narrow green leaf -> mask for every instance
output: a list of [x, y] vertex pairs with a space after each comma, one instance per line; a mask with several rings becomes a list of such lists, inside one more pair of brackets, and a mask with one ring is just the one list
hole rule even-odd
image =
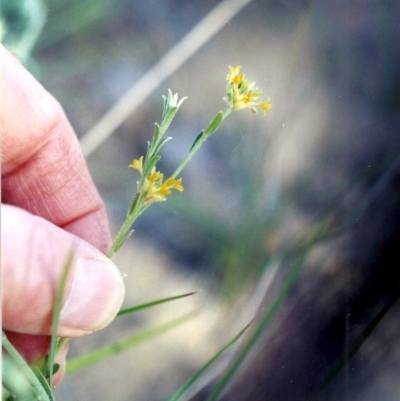
[[161, 128], [163, 134], [166, 132], [170, 125], [178, 110], [178, 107], [173, 107], [169, 109], [165, 115], [162, 121]]
[[142, 310], [148, 308], [164, 303], [182, 298], [190, 296], [196, 293], [197, 292], [191, 292], [191, 293], [165, 298], [150, 302], [141, 304], [121, 310], [118, 312], [117, 316], [122, 316], [128, 314], [134, 313]]
[[71, 269], [73, 257], [73, 251], [68, 256], [63, 269], [57, 289], [56, 298], [54, 306], [52, 326], [51, 339], [50, 350], [48, 358], [48, 365], [49, 381], [50, 389], [52, 385], [54, 369], [54, 362], [57, 350], [58, 340], [57, 332], [59, 324], [60, 316], [62, 305], [63, 298], [65, 291], [66, 282]]
[[159, 153], [160, 150], [162, 146], [164, 146], [165, 143], [172, 139], [172, 137], [167, 137], [163, 139], [159, 142], [154, 151], [155, 154]]
[[214, 356], [205, 364], [185, 383], [166, 401], [177, 401], [192, 387], [211, 366], [242, 336], [251, 324], [250, 322], [246, 327], [239, 332], [233, 339]]
[[19, 353], [8, 340], [4, 332], [2, 332], [2, 345], [6, 353], [3, 352], [3, 362], [2, 383], [5, 388], [14, 396], [14, 400], [23, 401], [30, 401], [40, 399], [43, 401], [52, 401], [47, 394], [47, 388], [45, 389], [33, 371]]
[[148, 161], [147, 160], [143, 168], [143, 170], [142, 177], [146, 178], [147, 177], [150, 175], [151, 171], [155, 166], [161, 158], [161, 156], [155, 155], [156, 156], [152, 156]]
[[141, 193], [137, 192], [132, 199], [129, 207], [128, 210], [127, 216], [129, 217], [132, 213], [133, 211], [136, 207], [138, 202], [139, 202], [140, 198], [140, 194]]
[[151, 157], [152, 156], [157, 153], [156, 152], [155, 149], [162, 135], [161, 136], [161, 132], [159, 124], [155, 123], [155, 129], [152, 140], [148, 147], [148, 150], [147, 155]]
[[134, 335], [116, 343], [100, 348], [89, 353], [69, 360], [66, 371], [68, 374], [74, 372], [78, 371], [91, 365], [129, 349], [134, 347], [159, 336], [173, 329], [191, 319], [196, 314], [193, 312], [154, 328]]
[[205, 133], [204, 130], [200, 132], [196, 137], [190, 148], [189, 152], [191, 152], [197, 145], [202, 139]]
[[221, 379], [214, 388], [205, 401], [215, 401], [231, 380], [238, 370], [241, 365], [256, 343], [275, 314], [279, 306], [280, 306], [299, 275], [303, 267], [310, 252], [318, 241], [329, 220], [329, 217], [324, 219], [319, 224], [312, 234], [312, 237], [299, 256], [281, 290], [272, 303], [271, 307], [266, 312], [252, 334], [249, 339], [244, 345], [237, 355], [234, 360]]
[[163, 100], [163, 110], [161, 122], [162, 121], [165, 119], [166, 114], [168, 110], [169, 98], [171, 96], [166, 96], [164, 95], [162, 96]]
[[[16, 399], [26, 401], [24, 400], [30, 401], [34, 398], [34, 394], [32, 390], [31, 385], [29, 381], [21, 371], [9, 355], [3, 353], [2, 358], [2, 378], [3, 394], [3, 399], [10, 400], [14, 400]], [[4, 398], [7, 394], [8, 398]]]
[[49, 384], [41, 371], [36, 367], [32, 367], [33, 371], [35, 374], [38, 380], [42, 386], [48, 397], [49, 401], [55, 401], [55, 399], [53, 393]]
[[223, 119], [223, 113], [221, 110], [216, 116], [210, 123], [206, 129], [205, 132], [205, 136], [207, 137], [214, 133], [217, 130], [221, 123]]

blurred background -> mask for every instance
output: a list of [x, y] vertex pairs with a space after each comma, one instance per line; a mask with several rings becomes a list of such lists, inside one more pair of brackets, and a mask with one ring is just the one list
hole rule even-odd
[[[118, 319], [103, 331], [70, 343], [71, 358], [128, 336], [155, 328], [195, 311], [195, 315], [158, 338], [149, 338], [138, 346], [67, 377], [55, 392], [57, 399], [164, 401], [250, 321], [254, 321], [240, 347], [256, 338], [221, 400], [398, 400], [400, 392], [399, 280], [396, 274], [400, 264], [400, 176], [400, 94], [400, 3], [395, 0], [302, 0], [205, 1], [157, 0], [67, 0], [3, 0], [1, 29], [3, 40], [62, 105], [84, 148], [91, 173], [107, 206], [114, 234], [122, 223], [139, 175], [127, 165], [143, 154], [162, 113], [162, 97], [168, 90], [187, 97], [166, 135], [174, 137], [162, 150], [161, 170], [169, 175], [184, 158], [196, 134], [223, 108], [228, 66], [242, 65], [242, 73], [263, 90], [263, 98], [270, 96], [273, 107], [265, 117], [243, 110], [228, 117], [216, 135], [209, 139], [182, 174], [185, 192], [171, 195], [166, 202], [152, 206], [137, 222], [134, 234], [115, 259], [126, 280], [126, 306], [195, 291], [196, 295]], [[129, 101], [141, 100], [97, 147], [88, 133], [123, 96], [152, 70], [151, 79]], [[197, 400], [206, 399], [239, 351], [233, 348], [210, 370], [192, 396]], [[206, 17], [205, 29], [194, 31], [189, 53], [176, 45]], [[172, 60], [182, 59], [175, 69], [167, 61], [160, 70], [151, 69], [173, 49], [177, 52]], [[117, 121], [115, 111], [109, 119]]]

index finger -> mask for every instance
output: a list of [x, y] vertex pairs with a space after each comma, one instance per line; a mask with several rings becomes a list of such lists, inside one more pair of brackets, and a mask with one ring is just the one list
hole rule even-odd
[[84, 239], [105, 252], [109, 244], [110, 237], [105, 207], [92, 180], [75, 134], [58, 102], [46, 91], [4, 47], [0, 44], [1, 76], [1, 108], [0, 125], [2, 136], [1, 162], [2, 166], [2, 201], [25, 209]]

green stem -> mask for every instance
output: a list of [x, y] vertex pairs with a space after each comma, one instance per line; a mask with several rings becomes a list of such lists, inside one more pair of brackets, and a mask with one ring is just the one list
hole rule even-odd
[[[210, 136], [217, 130], [219, 126], [226, 117], [233, 111], [231, 107], [227, 107], [224, 111], [220, 112], [210, 123], [205, 130], [201, 132], [195, 140], [192, 146], [184, 160], [181, 163], [174, 172], [171, 177], [176, 178], [177, 176], [197, 152], [204, 142]], [[221, 116], [216, 124], [216, 120], [219, 115]]]
[[129, 237], [131, 228], [133, 224], [140, 215], [147, 209], [148, 205], [143, 204], [141, 205], [136, 205], [131, 211], [130, 215], [126, 219], [114, 240], [107, 255], [111, 259], [119, 249], [125, 242]]
[[[139, 185], [139, 192], [134, 197], [131, 203], [127, 218], [118, 233], [107, 255], [110, 259], [114, 255], [130, 236], [131, 232], [131, 228], [133, 224], [143, 211], [148, 207], [143, 200], [140, 194], [141, 188], [146, 175], [142, 173], [141, 179]], [[171, 176], [173, 179], [177, 176], [197, 152], [208, 137], [212, 135], [219, 127], [224, 119], [233, 111], [232, 107], [227, 107], [224, 111], [220, 111], [209, 124], [206, 129], [197, 136], [190, 149], [186, 157]], [[170, 123], [178, 108], [174, 108], [167, 113], [168, 117], [156, 131], [157, 141], [150, 146], [150, 151], [154, 152], [154, 149], [157, 149], [161, 146], [159, 142]], [[146, 163], [148, 159], [148, 154], [145, 160], [145, 164], [142, 169], [146, 172]]]

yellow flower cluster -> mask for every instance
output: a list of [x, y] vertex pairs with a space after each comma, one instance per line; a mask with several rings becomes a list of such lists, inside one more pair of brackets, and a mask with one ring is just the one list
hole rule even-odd
[[227, 79], [229, 82], [227, 88], [227, 95], [226, 100], [229, 106], [231, 106], [233, 110], [240, 110], [246, 108], [250, 108], [253, 113], [257, 113], [257, 108], [261, 109], [264, 115], [272, 107], [269, 96], [266, 101], [260, 102], [254, 101], [260, 97], [262, 92], [259, 88], [255, 88], [255, 83], [245, 79], [245, 74], [239, 75], [241, 67], [240, 65], [235, 67], [229, 66], [230, 73], [228, 74]]
[[[182, 185], [181, 186], [182, 178], [177, 180], [172, 177], [163, 182], [163, 177], [164, 177], [162, 173], [153, 168], [149, 176], [144, 178], [139, 189], [142, 196], [146, 204], [150, 204], [154, 202], [160, 202], [166, 200], [166, 196], [170, 194], [172, 189], [182, 192], [184, 189]], [[143, 170], [143, 155], [138, 159], [136, 159], [128, 166], [137, 170], [142, 174]]]

